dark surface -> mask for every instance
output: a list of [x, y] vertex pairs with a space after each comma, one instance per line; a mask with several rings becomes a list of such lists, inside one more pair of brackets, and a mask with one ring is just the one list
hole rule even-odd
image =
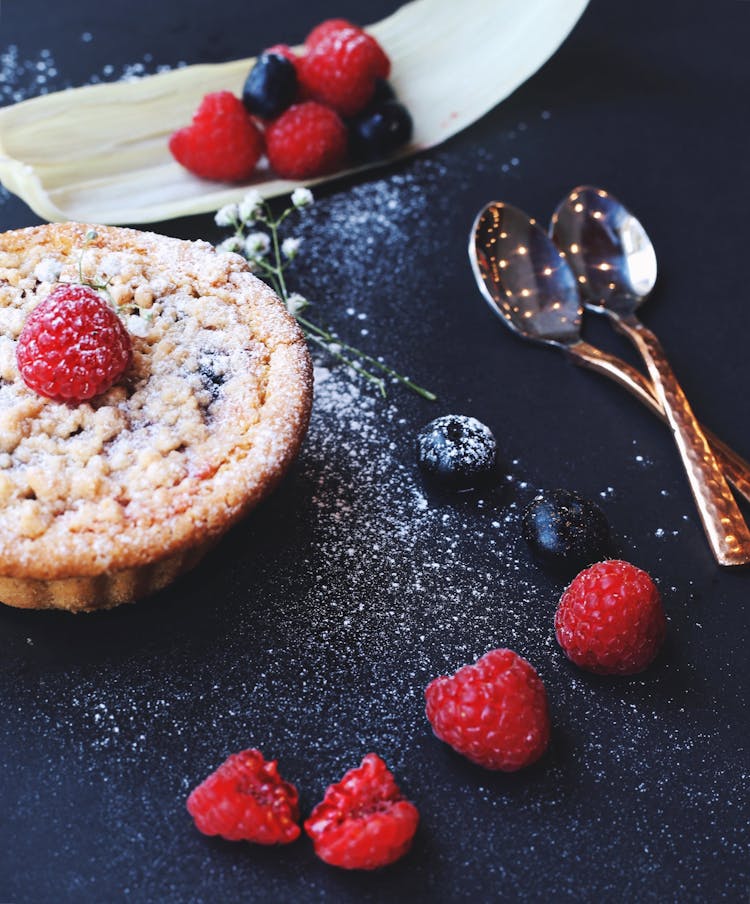
[[[748, 894], [747, 717], [748, 573], [719, 571], [709, 556], [671, 441], [662, 425], [616, 387], [510, 335], [478, 298], [464, 249], [475, 211], [494, 196], [544, 218], [571, 187], [584, 182], [610, 188], [646, 224], [659, 255], [660, 282], [643, 318], [661, 336], [697, 412], [730, 444], [750, 456], [747, 349], [747, 109], [749, 3], [616, 3], [594, 0], [568, 42], [536, 76], [484, 119], [430, 155], [326, 188], [300, 230], [307, 244], [295, 272], [296, 287], [318, 301], [316, 313], [364, 344], [344, 312], [348, 305], [367, 316], [367, 344], [440, 394], [436, 406], [394, 389], [390, 408], [363, 393], [339, 415], [335, 392], [322, 396], [304, 455], [284, 486], [191, 577], [149, 602], [92, 617], [0, 611], [0, 752], [0, 900], [16, 902], [412, 900], [740, 901]], [[423, 818], [413, 851], [402, 862], [375, 876], [341, 874], [316, 861], [307, 841], [270, 851], [205, 839], [194, 830], [183, 806], [187, 791], [231, 751], [258, 745], [299, 788], [307, 812], [328, 784], [373, 748], [390, 764]], [[150, 54], [145, 67], [241, 57], [278, 41], [296, 42], [316, 22], [333, 14], [375, 20], [395, 3], [213, 3], [49, 4], [33, 0], [1, 6], [0, 45], [16, 44], [22, 62], [49, 48], [57, 66], [50, 85], [83, 84], [109, 64], [115, 73]], [[552, 639], [552, 612], [562, 586], [533, 565], [519, 539], [518, 511], [544, 486], [568, 486], [600, 501], [618, 536], [620, 552], [660, 580], [670, 621], [667, 645], [652, 670], [632, 680], [597, 679], [567, 664]], [[536, 665], [549, 690], [554, 725], [552, 749], [538, 765], [515, 776], [487, 774], [461, 760], [433, 738], [422, 713], [422, 689], [429, 679], [502, 644], [512, 646]], [[413, 462], [413, 436], [426, 421], [450, 410], [471, 413], [494, 429], [510, 479], [483, 499], [422, 497]], [[158, 225], [166, 234], [217, 239], [219, 233], [209, 216]], [[0, 223], [7, 229], [37, 222], [23, 204], [11, 198], [0, 205]], [[586, 322], [586, 335], [628, 355], [601, 323]], [[373, 247], [362, 245], [362, 222], [372, 222]], [[428, 500], [412, 514], [405, 498]], [[30, 92], [32, 69], [20, 78]]]

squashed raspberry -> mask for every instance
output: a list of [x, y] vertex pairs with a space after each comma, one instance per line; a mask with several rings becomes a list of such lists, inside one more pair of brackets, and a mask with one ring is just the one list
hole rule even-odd
[[475, 763], [489, 769], [507, 771], [515, 771], [539, 759], [547, 747], [550, 734], [550, 721], [545, 688], [534, 668], [524, 659], [509, 649], [497, 649], [487, 653], [474, 664], [463, 666], [452, 676], [442, 676], [433, 680], [426, 689], [426, 713], [436, 736]]
[[600, 674], [632, 674], [644, 670], [654, 659], [665, 637], [666, 621], [659, 591], [647, 573], [624, 561], [609, 560], [594, 565], [581, 572], [562, 595], [555, 615], [555, 629], [558, 642], [568, 657], [579, 667]]
[[262, 135], [241, 101], [228, 91], [221, 91], [205, 95], [195, 114], [191, 124], [173, 133], [169, 141], [170, 151], [180, 164], [200, 178], [229, 182], [241, 182], [249, 179], [264, 150]]
[[272, 167], [280, 175], [287, 178], [301, 179], [321, 175], [335, 170], [343, 164], [347, 153], [347, 131], [337, 114], [332, 110], [316, 102], [308, 101], [291, 107], [269, 126], [266, 134], [268, 155]]
[[266, 761], [259, 750], [250, 749], [232, 755], [213, 773], [191, 792], [187, 802], [187, 808], [201, 832], [208, 835], [218, 835], [230, 841], [243, 840], [266, 845], [291, 843], [300, 836], [298, 796], [295, 786], [283, 780], [279, 774], [276, 761]]
[[404, 798], [393, 777], [383, 761], [374, 752], [365, 756], [360, 766], [347, 772], [341, 781], [328, 787], [323, 801], [316, 806], [304, 824], [305, 830], [313, 841], [316, 854], [328, 864], [348, 869], [374, 869], [393, 863], [408, 851], [417, 828], [419, 817], [416, 807]]
[[30, 314], [19, 337], [16, 352], [18, 368], [26, 385], [41, 395], [60, 401], [80, 402], [97, 396], [112, 386], [128, 367], [133, 354], [130, 336], [112, 307], [93, 289], [86, 286], [65, 284], [57, 287]]
[[308, 96], [331, 107], [344, 116], [351, 116], [362, 110], [374, 96], [377, 78], [386, 78], [390, 72], [390, 61], [375, 39], [358, 28], [350, 27], [330, 31], [322, 37], [317, 42], [301, 60], [298, 69], [300, 85]]

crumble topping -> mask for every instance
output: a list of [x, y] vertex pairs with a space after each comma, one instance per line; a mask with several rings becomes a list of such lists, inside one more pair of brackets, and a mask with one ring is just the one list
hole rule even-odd
[[[84, 247], [85, 227], [75, 227], [71, 243], [30, 242], [23, 250], [0, 250], [0, 574], [7, 559], [33, 561], [36, 540], [51, 541], [80, 555], [85, 544], [99, 562], [112, 558], [108, 546], [139, 546], [144, 532], [186, 514], [193, 527], [204, 522], [210, 528], [211, 511], [194, 504], [209, 493], [205, 483], [240, 482], [229, 465], [249, 455], [257, 442], [264, 455], [251, 469], [256, 477], [273, 470], [288, 452], [283, 429], [277, 443], [261, 416], [269, 390], [269, 372], [274, 352], [301, 340], [286, 314], [271, 339], [248, 287], [267, 304], [273, 293], [247, 273], [244, 261], [235, 255], [217, 255], [209, 245], [150, 236], [146, 246], [112, 250], [107, 240], [113, 234], [145, 235], [127, 230], [99, 230], [98, 238]], [[133, 342], [133, 362], [120, 381], [100, 397], [74, 405], [44, 399], [24, 384], [16, 367], [15, 346], [27, 316], [61, 281], [79, 283], [79, 258], [85, 281], [108, 285], [109, 297], [122, 312]], [[219, 495], [218, 509], [241, 505], [226, 488]], [[288, 386], [290, 405], [299, 407], [300, 383]], [[275, 389], [283, 397], [284, 385]]]

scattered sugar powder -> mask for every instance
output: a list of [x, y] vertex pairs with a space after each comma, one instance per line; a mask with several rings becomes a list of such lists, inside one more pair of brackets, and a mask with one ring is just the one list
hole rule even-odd
[[[133, 877], [123, 895], [167, 902], [186, 899], [176, 873], [201, 877], [214, 897], [227, 875], [262, 873], [269, 896], [321, 897], [320, 873], [255, 858], [242, 846], [218, 849], [196, 837], [184, 809], [185, 792], [232, 751], [258, 745], [300, 789], [306, 811], [332, 781], [372, 749], [382, 754], [423, 814], [417, 847], [437, 864], [476, 863], [476, 845], [504, 852], [484, 868], [514, 896], [540, 887], [533, 850], [554, 846], [556, 861], [592, 863], [590, 890], [612, 897], [612, 864], [629, 857], [665, 896], [690, 897], [681, 879], [661, 869], [657, 850], [674, 849], [675, 813], [686, 828], [679, 850], [721, 850], [736, 858], [741, 835], [726, 830], [727, 812], [712, 817], [720, 796], [726, 809], [740, 796], [741, 777], [724, 749], [715, 705], [689, 673], [671, 692], [661, 671], [624, 682], [603, 682], [571, 670], [553, 639], [552, 614], [562, 585], [531, 565], [519, 534], [520, 513], [540, 481], [506, 448], [507, 476], [494, 491], [442, 499], [424, 489], [414, 461], [413, 438], [421, 424], [442, 412], [402, 392], [385, 403], [339, 368], [317, 361], [314, 417], [300, 459], [274, 497], [231, 533], [193, 575], [148, 602], [92, 616], [32, 613], [8, 617], [2, 691], [6, 706], [0, 729], [3, 750], [25, 752], [6, 758], [5, 778], [22, 789], [15, 816], [55, 837], [56, 856], [79, 867], [56, 878], [70, 898], [94, 897], [95, 882], [112, 870], [112, 847], [101, 843], [80, 859], [81, 838], [59, 804], [95, 795], [121, 870]], [[469, 160], [484, 172], [496, 174], [509, 149], [463, 148], [412, 161], [405, 170], [359, 184], [316, 204], [298, 226], [306, 252], [295, 273], [295, 287], [335, 320], [334, 297], [340, 306], [339, 324], [367, 318], [374, 347], [398, 351], [435, 329], [429, 318], [409, 317], [408, 342], [383, 342], [401, 333], [406, 306], [430, 303], [431, 286], [410, 286], [382, 310], [376, 307], [381, 286], [404, 281], [417, 261], [428, 260], [437, 285], [454, 264], [430, 224], [451, 213]], [[550, 690], [554, 727], [552, 750], [542, 769], [515, 780], [467, 768], [433, 739], [422, 710], [425, 683], [502, 644], [530, 658]], [[16, 54], [0, 58], [0, 97], [5, 103], [41, 92], [30, 65]], [[577, 889], [566, 884], [578, 871], [560, 869], [557, 892], [574, 900]], [[682, 641], [696, 646], [688, 616], [681, 616]], [[643, 537], [656, 530], [649, 513], [641, 513]], [[41, 60], [50, 79], [54, 66], [48, 53]], [[642, 810], [632, 813], [636, 793]], [[294, 890], [280, 881], [290, 874]]]
[[[631, 816], [621, 801], [636, 793], [657, 802], [665, 826], [648, 843], [669, 844], [669, 813], [704, 810], [718, 784], [731, 786], [736, 777], [720, 755], [715, 726], [695, 703], [689, 685], [676, 699], [664, 694], [653, 675], [606, 685], [572, 671], [555, 646], [551, 617], [560, 587], [530, 565], [519, 538], [519, 511], [535, 490], [520, 490], [517, 479], [493, 492], [442, 499], [424, 491], [414, 463], [412, 426], [398, 405], [384, 403], [340, 371], [317, 364], [315, 413], [303, 455], [274, 499], [234, 532], [193, 576], [155, 600], [85, 619], [25, 621], [18, 641], [24, 658], [52, 656], [59, 666], [25, 671], [13, 688], [14, 708], [0, 730], [22, 744], [41, 734], [45, 739], [45, 793], [77, 763], [82, 787], [98, 795], [109, 826], [127, 837], [126, 856], [136, 862], [179, 862], [192, 829], [183, 807], [187, 791], [230, 752], [252, 745], [279, 759], [283, 774], [300, 785], [305, 808], [315, 803], [327, 784], [373, 749], [383, 756], [421, 809], [435, 857], [473, 858], [473, 834], [454, 835], [449, 801], [480, 828], [484, 844], [509, 851], [521, 833], [526, 851], [541, 831], [554, 833], [560, 857], [579, 857], [578, 828], [600, 820], [612, 845], [633, 843]], [[544, 770], [509, 799], [511, 785], [492, 776], [459, 773], [448, 762], [434, 773], [435, 742], [423, 714], [423, 689], [428, 681], [501, 644], [514, 648], [533, 662], [550, 690], [556, 733]], [[514, 882], [532, 881], [533, 861], [520, 856], [499, 858], [494, 872]], [[612, 804], [607, 811], [589, 808], [586, 794], [570, 799], [570, 774], [580, 775]], [[703, 773], [686, 787], [674, 782], [675, 762], [697, 760]], [[667, 713], [679, 705], [691, 710], [679, 728]], [[213, 851], [196, 843], [190, 853], [209, 865]], [[571, 746], [564, 738], [583, 721], [587, 728]], [[74, 644], [65, 665], [59, 664], [63, 642]], [[523, 461], [516, 459], [513, 472], [523, 474]], [[617, 743], [612, 743], [611, 724], [617, 723]]]

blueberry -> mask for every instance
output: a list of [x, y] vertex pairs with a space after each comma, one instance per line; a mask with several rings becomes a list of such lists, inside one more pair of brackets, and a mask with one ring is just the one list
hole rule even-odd
[[375, 90], [368, 107], [375, 107], [387, 101], [396, 99], [396, 94], [391, 84], [385, 79], [379, 78], [375, 80]]
[[258, 58], [246, 79], [243, 90], [242, 99], [245, 108], [251, 113], [265, 119], [271, 119], [277, 117], [293, 103], [297, 95], [297, 78], [295, 66], [292, 62], [279, 54], [263, 52]]
[[387, 157], [412, 138], [413, 122], [410, 114], [404, 105], [394, 100], [387, 100], [368, 108], [349, 122], [350, 151], [354, 160], [361, 162], [370, 162], [382, 159]]
[[417, 436], [417, 457], [420, 468], [426, 476], [448, 489], [455, 490], [472, 489], [486, 484], [495, 469], [497, 450], [495, 438], [489, 428], [474, 418], [461, 415], [447, 415], [433, 420], [424, 427]]
[[576, 492], [559, 489], [539, 493], [526, 508], [522, 518], [522, 533], [534, 556], [544, 563], [569, 575], [607, 557], [612, 553], [612, 543], [609, 526], [605, 515], [597, 505]]

